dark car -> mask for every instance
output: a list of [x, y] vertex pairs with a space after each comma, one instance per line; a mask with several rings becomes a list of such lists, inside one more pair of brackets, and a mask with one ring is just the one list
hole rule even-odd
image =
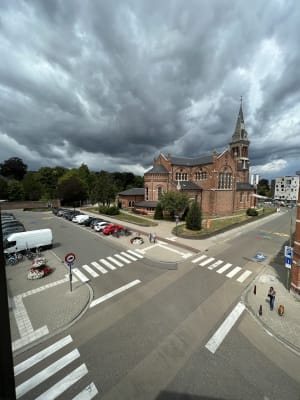
[[83, 214], [81, 212], [74, 210], [76, 211], [72, 210], [70, 212], [66, 213], [64, 213], [63, 218], [67, 219], [71, 221], [72, 221], [73, 218], [77, 215]]
[[57, 216], [62, 217], [64, 213], [71, 211], [69, 209], [59, 208], [56, 214]]
[[24, 229], [24, 226], [21, 222], [17, 220], [12, 220], [14, 221], [8, 221], [2, 222], [2, 230], [4, 230], [6, 228], [17, 226], [22, 226]]
[[90, 226], [91, 222], [96, 218], [92, 217], [89, 217], [89, 218], [84, 221], [83, 221], [82, 225], [86, 226]]
[[3, 239], [4, 240], [10, 235], [14, 233], [23, 232], [25, 232], [26, 231], [24, 227], [25, 226], [13, 226], [15, 227], [11, 227], [4, 229], [2, 229], [2, 233]]

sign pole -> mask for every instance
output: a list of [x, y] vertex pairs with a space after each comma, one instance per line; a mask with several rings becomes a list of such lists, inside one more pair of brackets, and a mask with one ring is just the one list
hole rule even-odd
[[68, 253], [65, 257], [65, 261], [69, 267], [69, 274], [70, 290], [72, 293], [72, 269], [71, 269], [76, 259], [76, 257], [74, 253]]
[[71, 293], [72, 291], [72, 274], [71, 270], [72, 272], [71, 266], [72, 268], [72, 263], [69, 263], [69, 274], [70, 288]]

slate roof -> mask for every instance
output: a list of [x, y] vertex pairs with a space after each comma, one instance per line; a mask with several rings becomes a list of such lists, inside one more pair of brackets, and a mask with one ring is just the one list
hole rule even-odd
[[192, 166], [194, 166], [208, 164], [212, 163], [213, 162], [213, 158], [212, 155], [202, 155], [204, 156], [199, 156], [195, 158], [179, 157], [175, 157], [171, 156], [170, 158], [172, 166], [173, 165]]
[[168, 174], [168, 172], [165, 168], [165, 167], [159, 164], [155, 165], [149, 170], [144, 174], [153, 173]]
[[127, 196], [132, 195], [144, 195], [144, 188], [133, 188], [126, 190], [122, 192], [117, 193], [120, 195], [126, 195], [124, 196], [129, 195]]
[[249, 183], [245, 182], [237, 182], [236, 187], [237, 190], [254, 190], [254, 186]]
[[156, 208], [156, 207], [158, 203], [158, 201], [140, 201], [142, 202], [135, 203], [135, 207], [147, 207]]
[[178, 182], [181, 187], [181, 190], [202, 190], [202, 188], [194, 183], [195, 182], [187, 181], [174, 181], [175, 185], [178, 185]]

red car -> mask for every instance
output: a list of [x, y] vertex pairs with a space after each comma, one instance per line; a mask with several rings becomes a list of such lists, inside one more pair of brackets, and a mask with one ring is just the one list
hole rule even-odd
[[102, 231], [102, 233], [106, 235], [113, 234], [113, 233], [122, 231], [124, 228], [123, 226], [114, 224], [110, 224], [106, 226]]

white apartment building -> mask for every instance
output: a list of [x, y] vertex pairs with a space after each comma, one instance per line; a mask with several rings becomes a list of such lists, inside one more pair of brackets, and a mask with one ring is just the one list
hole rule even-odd
[[299, 184], [299, 176], [284, 176], [286, 177], [275, 178], [274, 197], [275, 201], [276, 200], [282, 201], [290, 203], [292, 202], [296, 202], [298, 198]]

